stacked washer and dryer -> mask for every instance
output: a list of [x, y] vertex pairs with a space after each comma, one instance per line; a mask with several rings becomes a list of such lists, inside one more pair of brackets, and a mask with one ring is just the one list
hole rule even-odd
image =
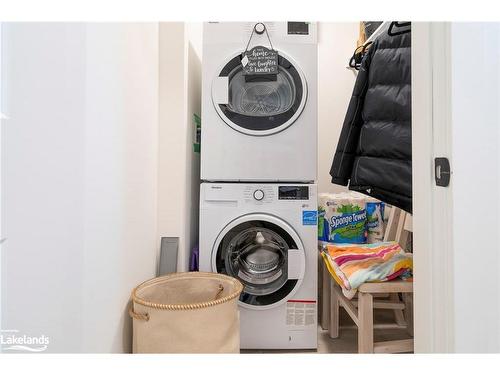
[[[266, 23], [262, 24], [248, 23], [205, 23], [203, 31], [201, 178], [200, 201], [200, 270], [227, 274], [240, 280], [245, 285], [239, 301], [241, 342], [241, 349], [316, 349], [317, 345], [317, 191], [315, 183], [317, 176], [317, 32], [315, 23], [295, 22]], [[263, 27], [267, 30], [273, 49], [278, 52], [278, 73], [274, 80], [245, 80], [241, 60], [250, 37], [251, 46], [266, 45], [269, 41]]]

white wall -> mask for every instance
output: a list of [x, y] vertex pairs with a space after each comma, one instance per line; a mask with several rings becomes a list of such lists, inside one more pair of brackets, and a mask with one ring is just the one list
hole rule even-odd
[[318, 124], [318, 188], [319, 192], [335, 192], [347, 191], [346, 187], [332, 184], [329, 172], [352, 92], [356, 77], [354, 72], [346, 68], [356, 46], [356, 42], [359, 36], [359, 22], [343, 23], [333, 23], [321, 22], [318, 26]]
[[84, 228], [83, 321], [83, 352], [118, 352], [130, 350], [131, 322], [127, 312], [127, 302], [132, 288], [144, 280], [155, 276], [156, 268], [157, 216], [158, 113], [158, 24], [90, 24], [86, 26], [86, 62], [84, 164]]
[[186, 168], [187, 138], [185, 130], [185, 40], [185, 31], [183, 22], [159, 23], [159, 137], [158, 142], [159, 152], [158, 185], [158, 247], [160, 247], [160, 237], [179, 237], [179, 249], [177, 267], [180, 271], [186, 262], [186, 241], [185, 214]]
[[452, 156], [453, 180], [453, 208], [454, 278], [455, 352], [500, 352], [500, 248], [498, 240], [500, 203], [499, 194], [499, 169], [500, 81], [500, 23], [453, 23], [451, 27], [451, 66], [452, 78], [451, 91], [453, 128], [452, 133], [453, 152]]
[[158, 29], [156, 24], [4, 24], [2, 39], [2, 108], [11, 119], [2, 126], [2, 232], [8, 239], [2, 247], [2, 329], [17, 329], [21, 334], [50, 336], [50, 352], [119, 352], [130, 349], [130, 334], [126, 308], [131, 289], [139, 282], [155, 275], [157, 229]]
[[159, 237], [179, 237], [177, 271], [187, 271], [191, 249], [198, 243], [198, 215], [200, 172], [200, 155], [193, 152], [194, 130], [193, 113], [201, 115], [201, 46], [202, 30], [201, 23], [160, 23], [160, 97], [159, 174], [158, 214], [159, 218]]

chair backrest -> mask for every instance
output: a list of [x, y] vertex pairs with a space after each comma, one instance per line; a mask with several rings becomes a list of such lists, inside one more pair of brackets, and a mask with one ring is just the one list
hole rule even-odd
[[403, 249], [406, 250], [409, 236], [412, 231], [412, 216], [406, 212], [394, 206], [392, 206], [385, 232], [384, 241], [394, 241], [398, 242]]

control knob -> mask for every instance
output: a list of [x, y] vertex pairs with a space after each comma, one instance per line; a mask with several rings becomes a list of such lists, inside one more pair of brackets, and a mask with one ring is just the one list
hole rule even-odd
[[261, 201], [264, 197], [264, 193], [263, 190], [259, 189], [258, 189], [254, 191], [253, 195], [254, 199], [259, 200], [257, 201]]

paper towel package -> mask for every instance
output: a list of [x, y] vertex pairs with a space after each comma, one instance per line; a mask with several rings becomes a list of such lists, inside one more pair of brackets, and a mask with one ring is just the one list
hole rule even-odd
[[365, 196], [352, 192], [347, 193], [332, 194], [326, 193], [319, 195], [318, 220], [318, 240], [337, 243], [366, 243], [367, 237], [366, 224], [367, 220], [366, 209], [366, 200]]
[[385, 232], [384, 217], [385, 203], [379, 201], [372, 198], [368, 198], [366, 203], [367, 225], [367, 242], [370, 243], [383, 242]]

